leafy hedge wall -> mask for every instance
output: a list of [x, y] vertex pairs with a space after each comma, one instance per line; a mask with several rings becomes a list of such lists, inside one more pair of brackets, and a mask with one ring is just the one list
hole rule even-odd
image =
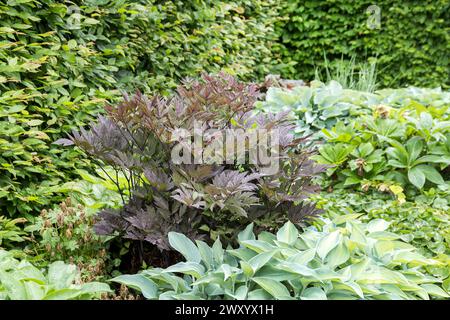
[[118, 98], [121, 90], [131, 91], [137, 88], [147, 92], [154, 91], [168, 92], [179, 79], [203, 71], [212, 72], [227, 66], [226, 71], [250, 78], [268, 73], [264, 66], [271, 60], [270, 47], [275, 35], [272, 27], [277, 16], [273, 0], [239, 0], [235, 2], [199, 0], [194, 1], [106, 0], [93, 0], [68, 2], [48, 0], [7, 0], [0, 3], [0, 212], [27, 213], [61, 200], [59, 185], [63, 182], [74, 178], [74, 168], [88, 167], [88, 163], [78, 151], [61, 149], [51, 143], [75, 127], [85, 125], [104, 103]]
[[[286, 2], [283, 9], [287, 17], [279, 26], [280, 44], [276, 51], [283, 60], [282, 72], [286, 78], [299, 79], [313, 79], [316, 67], [323, 66], [325, 52], [328, 60], [350, 58], [354, 53], [361, 61], [377, 55], [380, 85], [387, 87], [399, 87], [407, 85], [426, 86], [449, 86], [449, 64], [448, 53], [450, 41], [449, 25], [450, 17], [449, 2], [445, 0], [407, 1], [384, 0], [372, 1], [360, 0], [356, 1], [338, 0], [327, 0], [323, 1], [309, 0], [305, 1], [291, 0]], [[376, 27], [373, 12], [365, 12], [372, 5], [377, 5], [380, 10], [380, 28], [369, 29], [367, 21]]]

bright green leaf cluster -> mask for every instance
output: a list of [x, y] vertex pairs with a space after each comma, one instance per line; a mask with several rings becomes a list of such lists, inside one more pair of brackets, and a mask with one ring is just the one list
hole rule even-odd
[[100, 294], [112, 292], [107, 284], [96, 282], [92, 282], [79, 284], [79, 276], [76, 266], [64, 264], [61, 260], [50, 264], [47, 271], [43, 272], [26, 260], [17, 261], [9, 251], [0, 250], [0, 300], [58, 300], [89, 299], [100, 298]]

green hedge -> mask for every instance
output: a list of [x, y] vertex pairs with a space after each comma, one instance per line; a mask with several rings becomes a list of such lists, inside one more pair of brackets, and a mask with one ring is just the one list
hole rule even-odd
[[[315, 68], [323, 66], [325, 52], [328, 60], [349, 58], [354, 54], [362, 60], [378, 56], [379, 82], [384, 87], [399, 87], [407, 85], [449, 87], [449, 68], [450, 30], [449, 25], [450, 17], [449, 2], [445, 0], [404, 1], [390, 0], [367, 1], [363, 0], [354, 1], [342, 0], [289, 0], [284, 2], [284, 13], [288, 18], [278, 25], [278, 33], [280, 37], [280, 44], [277, 49], [277, 53], [284, 63], [280, 68], [284, 77], [298, 79], [314, 79]], [[365, 11], [372, 5], [377, 5], [380, 9], [380, 28], [371, 29], [366, 25], [372, 15]]]
[[91, 166], [79, 152], [52, 145], [54, 141], [75, 127], [85, 125], [104, 103], [119, 98], [120, 90], [131, 91], [138, 88], [146, 92], [157, 91], [166, 93], [183, 77], [196, 75], [201, 71], [213, 72], [227, 66], [226, 70], [246, 78], [260, 77], [269, 71], [264, 68], [272, 61], [270, 46], [275, 37], [273, 26], [278, 15], [274, 7], [275, 0], [238, 0], [233, 2], [198, 0], [189, 1], [113, 0], [64, 1], [42, 0], [7, 0], [0, 3], [0, 214], [7, 212], [11, 215], [33, 213], [43, 207], [61, 200], [62, 195], [58, 186], [65, 181], [76, 178], [74, 169]]

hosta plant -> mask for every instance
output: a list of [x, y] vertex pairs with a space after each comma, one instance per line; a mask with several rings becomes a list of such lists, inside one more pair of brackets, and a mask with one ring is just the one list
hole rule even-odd
[[109, 286], [104, 283], [95, 282], [81, 283], [76, 266], [58, 261], [51, 264], [45, 272], [41, 271], [26, 260], [16, 260], [9, 251], [0, 250], [0, 300], [58, 300], [89, 299], [100, 298], [101, 295], [111, 292]]
[[[242, 226], [254, 221], [258, 227], [268, 229], [273, 228], [289, 219], [297, 223], [317, 213], [312, 205], [303, 205], [302, 200], [317, 190], [311, 179], [324, 170], [324, 166], [317, 165], [309, 158], [312, 152], [302, 147], [303, 138], [295, 139], [292, 133], [294, 124], [286, 118], [286, 113], [272, 114], [255, 114], [254, 105], [261, 95], [259, 85], [240, 83], [230, 75], [220, 74], [215, 76], [203, 75], [200, 80], [186, 81], [173, 96], [166, 98], [158, 96], [148, 97], [139, 93], [131, 97], [126, 96], [120, 105], [106, 107], [107, 116], [102, 118], [87, 131], [73, 132], [70, 139], [61, 139], [58, 143], [78, 146], [98, 162], [101, 168], [108, 166], [114, 171], [104, 173], [116, 184], [124, 204], [120, 210], [109, 209], [101, 211], [95, 229], [100, 234], [120, 233], [125, 238], [149, 242], [161, 249], [169, 249], [166, 234], [170, 231], [181, 232], [192, 238], [205, 235], [214, 239], [219, 235], [224, 239], [234, 239], [237, 232]], [[260, 158], [252, 158], [252, 153], [261, 141], [260, 135], [253, 145], [244, 136], [257, 130], [279, 133], [278, 152], [271, 148], [271, 156], [279, 170], [270, 171]], [[226, 154], [222, 154], [227, 161], [217, 161], [209, 151], [224, 142], [224, 138], [245, 142], [246, 150], [244, 155], [248, 160], [242, 161], [226, 148]], [[182, 147], [184, 163], [173, 157], [180, 155], [178, 147]], [[196, 140], [199, 130], [204, 134], [198, 146]], [[119, 179], [122, 175], [126, 180], [125, 186], [120, 186]]]
[[265, 100], [257, 103], [258, 110], [265, 112], [290, 112], [290, 117], [298, 122], [294, 131], [298, 134], [311, 134], [313, 141], [326, 140], [325, 144], [319, 147], [319, 154], [313, 158], [320, 163], [333, 166], [327, 170], [329, 178], [325, 184], [341, 187], [352, 187], [359, 186], [365, 189], [383, 183], [406, 189], [420, 190], [429, 186], [438, 185], [442, 188], [448, 188], [445, 181], [449, 174], [450, 154], [450, 93], [437, 89], [423, 89], [415, 88], [379, 90], [374, 93], [344, 89], [335, 80], [326, 85], [320, 82], [312, 81], [309, 86], [301, 85], [269, 88]]
[[[356, 119], [345, 125], [341, 122], [329, 130], [324, 129], [323, 133], [328, 142], [318, 148], [319, 154], [312, 157], [317, 162], [334, 166], [326, 172], [333, 178], [328, 182], [338, 187], [348, 187], [358, 185], [363, 187], [374, 183], [389, 182], [397, 184], [406, 189], [421, 190], [425, 187], [436, 185], [444, 189], [448, 189], [448, 168], [450, 164], [450, 121], [443, 119], [433, 118], [431, 114], [416, 108], [409, 108], [402, 110], [393, 111], [388, 115], [381, 116], [377, 114]], [[429, 122], [429, 130], [422, 130], [418, 123], [423, 127]], [[431, 125], [434, 121], [435, 125]]]
[[254, 225], [250, 225], [238, 235], [239, 248], [224, 250], [219, 240], [211, 247], [198, 239], [195, 244], [182, 234], [170, 232], [169, 239], [171, 246], [182, 254], [186, 260], [164, 269], [158, 268], [151, 268], [134, 275], [122, 275], [111, 280], [138, 290], [146, 299], [300, 299], [304, 300], [319, 299], [412, 299], [449, 298], [448, 293], [441, 286], [442, 279], [433, 277], [426, 273], [423, 267], [443, 264], [435, 260], [425, 258], [412, 246], [400, 240], [398, 235], [385, 231], [389, 224], [383, 219], [375, 219], [366, 224], [357, 221], [354, 214], [338, 217], [332, 221], [324, 219], [319, 228], [310, 226], [301, 233], [292, 223], [288, 222], [275, 234], [264, 231], [256, 237], [252, 230]]
[[275, 86], [268, 89], [265, 101], [258, 102], [257, 106], [259, 110], [270, 112], [291, 111], [293, 117], [296, 121], [296, 133], [300, 135], [309, 134], [313, 134], [313, 137], [318, 138], [320, 130], [333, 127], [339, 121], [348, 121], [357, 116], [370, 113], [372, 109], [368, 106], [368, 102], [373, 95], [366, 92], [344, 89], [337, 81], [332, 81], [327, 85], [318, 81], [313, 81], [310, 86], [296, 86], [290, 89], [280, 88]]
[[[345, 89], [336, 81], [331, 81], [327, 84], [317, 81], [312, 81], [309, 86], [293, 81], [284, 80], [276, 82], [268, 89], [265, 100], [257, 102], [257, 110], [275, 113], [282, 111], [290, 111], [292, 117], [296, 122], [296, 132], [301, 135], [306, 134], [312, 134], [314, 139], [322, 139], [320, 131], [324, 129], [330, 129], [340, 121], [347, 125], [354, 119], [364, 115], [370, 115], [374, 112], [379, 115], [383, 116], [387, 115], [393, 110], [406, 108], [407, 109], [415, 108], [425, 112], [430, 112], [436, 118], [442, 119], [449, 116], [450, 92], [439, 89], [425, 89], [412, 87], [400, 89], [384, 89], [372, 93], [361, 91]], [[419, 124], [417, 128], [425, 135], [432, 130], [441, 131], [441, 127], [435, 125], [427, 125], [423, 126]]]

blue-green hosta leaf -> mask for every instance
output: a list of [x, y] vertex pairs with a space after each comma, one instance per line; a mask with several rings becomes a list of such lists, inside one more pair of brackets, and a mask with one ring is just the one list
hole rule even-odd
[[268, 300], [272, 299], [272, 297], [268, 292], [263, 289], [255, 289], [257, 290], [253, 290], [248, 293], [247, 298], [249, 300]]
[[42, 300], [63, 300], [84, 299], [88, 299], [92, 297], [92, 294], [98, 294], [108, 292], [112, 292], [106, 284], [97, 283], [98, 288], [86, 288], [86, 290], [82, 289], [76, 289], [66, 288], [49, 292]]
[[25, 300], [29, 297], [27, 297], [27, 293], [23, 283], [14, 277], [14, 274], [11, 274], [2, 270], [0, 270], [0, 281], [1, 285], [5, 290], [6, 288], [6, 293], [11, 300]]
[[234, 274], [238, 274], [243, 272], [239, 269], [235, 267], [233, 267], [227, 264], [222, 264], [217, 270], [217, 272], [222, 272], [224, 276], [224, 281], [225, 281]]
[[400, 235], [399, 235], [395, 233], [384, 231], [376, 231], [369, 234], [368, 237], [369, 238], [380, 240], [393, 240], [400, 239]]
[[[19, 265], [15, 273], [17, 276], [19, 281], [20, 280], [30, 280], [36, 283], [43, 285], [45, 285], [47, 281], [43, 273], [35, 267], [28, 262], [27, 261], [23, 261], [19, 264]], [[25, 266], [24, 262], [27, 264]]]
[[287, 281], [292, 280], [300, 278], [299, 277], [297, 273], [284, 270], [283, 270], [278, 266], [273, 266], [269, 264], [267, 264], [261, 268], [257, 273], [257, 277], [261, 277], [268, 278], [278, 281]]
[[254, 275], [254, 271], [251, 265], [247, 262], [242, 260], [241, 262], [240, 260], [240, 266], [245, 276], [249, 277], [249, 278], [253, 276]]
[[178, 293], [174, 291], [169, 291], [162, 293], [159, 297], [160, 300], [200, 300], [203, 298], [198, 294], [186, 292], [187, 293]]
[[339, 230], [337, 230], [328, 234], [321, 238], [317, 245], [316, 249], [317, 253], [320, 258], [325, 259], [325, 258], [329, 252], [335, 248], [339, 243], [341, 241], [342, 237]]
[[356, 282], [361, 285], [362, 284], [400, 284], [409, 285], [409, 282], [401, 273], [395, 272], [386, 268], [382, 267], [375, 266], [371, 266], [366, 272], [359, 274], [357, 278], [355, 278]]
[[154, 281], [153, 281], [142, 274], [136, 274], [134, 275], [121, 275], [110, 280], [111, 281], [116, 282], [137, 290], [142, 293], [143, 296], [148, 299], [156, 299], [158, 296], [157, 291], [158, 293], [158, 288]]
[[242, 285], [238, 287], [234, 293], [228, 293], [229, 296], [237, 300], [246, 300], [247, 298], [248, 291], [248, 287], [246, 285]]
[[338, 266], [345, 263], [350, 257], [350, 252], [345, 243], [341, 242], [332, 250], [329, 253], [326, 257], [325, 262], [328, 265], [332, 267]]
[[[395, 298], [396, 300], [403, 299], [409, 299], [409, 296], [401, 289], [396, 285], [394, 284], [378, 284], [379, 288], [386, 292], [390, 293], [393, 300]], [[417, 287], [418, 288], [412, 288], [411, 290], [416, 292], [417, 295], [417, 291], [421, 291], [422, 295], [422, 299], [424, 299], [428, 300], [428, 295], [424, 291]]]
[[82, 284], [80, 289], [83, 295], [84, 294], [94, 294], [99, 293], [112, 292], [108, 284], [99, 282], [88, 282], [90, 283], [86, 283]]
[[[224, 276], [223, 274], [221, 271], [214, 273], [209, 273], [195, 281], [189, 285], [194, 287], [203, 284], [216, 284], [223, 285], [225, 281], [224, 280]], [[186, 290], [190, 290], [187, 288], [190, 286], [186, 286]]]
[[42, 300], [46, 293], [45, 286], [39, 284], [33, 281], [24, 281], [23, 283], [26, 293], [27, 299], [30, 300]]
[[222, 244], [219, 238], [217, 238], [212, 247], [212, 251], [214, 260], [217, 265], [218, 265], [222, 264], [224, 256], [224, 250], [222, 246]]
[[260, 253], [270, 251], [277, 249], [276, 247], [264, 241], [258, 240], [244, 240], [246, 241], [241, 241], [240, 244], [241, 244], [247, 248], [248, 248], [258, 253]]
[[347, 278], [342, 274], [335, 271], [328, 266], [324, 266], [316, 269], [315, 270], [316, 275], [314, 276], [320, 281], [329, 281], [338, 280], [342, 281]]
[[276, 240], [276, 236], [275, 235], [271, 233], [266, 231], [262, 231], [262, 232], [258, 234], [258, 240], [264, 241], [270, 244], [274, 244], [272, 243]]
[[260, 277], [255, 277], [251, 279], [254, 282], [270, 294], [276, 299], [282, 300], [285, 299], [291, 299], [290, 293], [289, 292], [287, 288], [281, 283], [272, 279]]
[[[211, 284], [207, 284], [204, 290], [205, 294], [214, 298], [216, 296], [221, 296], [226, 295], [230, 296], [231, 293], [230, 290], [226, 289], [223, 288], [223, 284], [213, 283], [209, 283]], [[199, 291], [198, 295], [201, 294]]]
[[316, 271], [313, 269], [301, 264], [290, 262], [282, 262], [276, 265], [276, 267], [282, 270], [300, 275], [304, 277], [316, 277]]
[[310, 261], [314, 259], [316, 252], [315, 248], [313, 248], [298, 253], [294, 255], [289, 257], [287, 261], [303, 265], [307, 265]]
[[450, 297], [448, 293], [446, 293], [443, 289], [438, 286], [434, 284], [422, 284], [421, 287], [426, 290], [429, 295], [434, 296], [441, 298], [448, 298]]
[[360, 213], [358, 214], [353, 214], [339, 215], [334, 218], [333, 219], [333, 223], [337, 225], [343, 224], [344, 223], [348, 221], [352, 221], [355, 220], [363, 214]]
[[199, 250], [191, 240], [184, 235], [180, 233], [173, 232], [169, 232], [168, 236], [170, 245], [174, 249], [180, 253], [185, 257], [187, 261], [191, 262], [200, 263], [201, 261], [201, 256]]
[[449, 277], [442, 282], [442, 286], [446, 292], [450, 292], [450, 277]]
[[214, 261], [213, 252], [212, 248], [208, 246], [205, 242], [198, 240], [196, 240], [196, 243], [199, 250], [200, 255], [203, 261], [207, 268], [211, 268], [214, 264]]
[[316, 287], [313, 287], [305, 289], [300, 297], [301, 300], [327, 300], [327, 296], [323, 289]]
[[422, 128], [431, 129], [433, 126], [433, 118], [430, 113], [426, 112], [421, 112], [420, 115], [420, 125]]
[[395, 248], [394, 243], [393, 245], [392, 241], [380, 240], [381, 241], [377, 241], [374, 245], [375, 250], [378, 257], [382, 257], [388, 253], [392, 252]]
[[58, 289], [68, 288], [74, 281], [77, 275], [77, 269], [75, 265], [67, 264], [61, 261], [56, 261], [49, 266], [48, 273], [47, 278], [48, 276], [48, 283]]
[[254, 234], [253, 231], [254, 223], [251, 223], [242, 231], [238, 234], [238, 239], [239, 241], [250, 240], [254, 240], [256, 239]]
[[82, 293], [79, 289], [71, 288], [61, 288], [63, 289], [53, 290], [49, 291], [43, 298], [43, 300], [70, 300], [75, 299], [81, 295]]
[[373, 219], [368, 223], [366, 228], [369, 233], [376, 232], [384, 231], [389, 228], [390, 223], [385, 220], [381, 219]]
[[392, 263], [402, 263], [414, 265], [439, 265], [440, 263], [439, 261], [432, 259], [428, 259], [418, 253], [405, 250], [403, 250], [394, 254], [392, 261]]
[[278, 241], [286, 243], [290, 245], [294, 244], [298, 237], [299, 233], [297, 229], [294, 224], [289, 221], [280, 229], [277, 233], [277, 239]]
[[267, 111], [274, 111], [278, 113], [284, 109], [288, 109], [288, 107], [293, 107], [298, 104], [299, 98], [296, 92], [284, 90], [280, 88], [272, 87], [267, 90], [266, 97], [267, 106], [277, 106], [272, 108], [276, 110], [268, 110], [267, 109], [269, 108], [265, 108]]
[[252, 258], [259, 254], [256, 253], [256, 252], [250, 249], [241, 247], [241, 248], [231, 250], [227, 250], [227, 253], [231, 254], [232, 256], [236, 257], [241, 260], [243, 260], [247, 262]]
[[336, 282], [334, 281], [332, 282], [334, 290], [335, 289], [342, 290], [346, 290], [356, 294], [359, 298], [364, 299], [364, 294], [361, 288], [357, 283], [353, 282]]
[[262, 267], [268, 263], [272, 258], [276, 252], [277, 251], [270, 251], [272, 252], [267, 252], [261, 253], [252, 258], [248, 261], [249, 264], [252, 268], [255, 273]]
[[194, 262], [180, 262], [167, 268], [162, 272], [167, 273], [181, 273], [190, 275], [198, 279], [199, 278], [204, 274], [205, 270], [205, 269], [201, 264]]
[[350, 279], [354, 280], [359, 279], [360, 276], [365, 273], [368, 268], [370, 264], [370, 260], [368, 258], [364, 258], [359, 262], [352, 264], [351, 265], [347, 267], [350, 271], [351, 272], [348, 272], [351, 278]]

